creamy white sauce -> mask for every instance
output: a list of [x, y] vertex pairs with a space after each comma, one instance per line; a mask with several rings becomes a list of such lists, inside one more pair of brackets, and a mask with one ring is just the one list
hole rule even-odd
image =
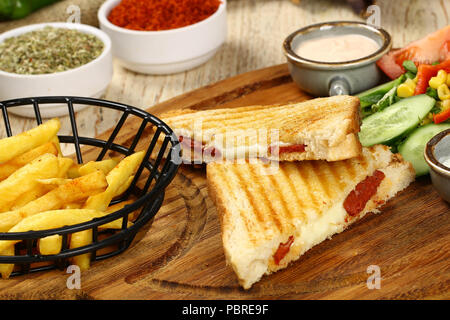
[[322, 37], [304, 41], [294, 50], [296, 54], [303, 58], [321, 62], [342, 62], [359, 59], [370, 55], [377, 51], [380, 47], [377, 42], [370, 38], [362, 35], [354, 34], [347, 34], [349, 35], [344, 35], [329, 37]]
[[450, 168], [450, 157], [446, 159], [441, 159], [441, 163], [445, 166], [449, 168]]

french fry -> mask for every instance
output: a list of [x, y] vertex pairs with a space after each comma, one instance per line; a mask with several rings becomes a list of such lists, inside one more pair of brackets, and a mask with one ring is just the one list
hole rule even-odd
[[[122, 209], [123, 208], [127, 205], [134, 203], [135, 199], [129, 199], [129, 200], [118, 203], [108, 207], [106, 211], [105, 210], [106, 215], [107, 215]], [[133, 221], [137, 216], [139, 214], [139, 210], [137, 210], [128, 215], [128, 219], [129, 221]]]
[[60, 253], [62, 245], [62, 236], [58, 235], [51, 235], [53, 236], [49, 236], [39, 239], [38, 244], [39, 252], [44, 255], [54, 255]]
[[18, 210], [14, 211], [11, 211], [0, 213], [0, 232], [7, 232], [16, 225], [23, 219], [23, 217]]
[[[52, 235], [39, 240], [39, 250], [41, 254], [48, 255], [56, 254], [60, 253], [62, 246], [62, 236], [56, 235]], [[106, 215], [116, 211], [123, 208], [125, 205], [133, 203], [133, 200], [129, 200], [109, 207], [105, 214]], [[118, 220], [99, 226], [100, 229], [117, 229], [121, 228], [121, 219], [119, 226]], [[82, 205], [78, 203], [73, 203], [65, 206], [64, 209], [79, 209]], [[133, 224], [129, 221], [126, 225], [130, 226]], [[128, 217], [131, 219], [133, 214]]]
[[124, 205], [128, 205], [133, 203], [134, 201], [133, 199], [131, 200], [124, 201], [110, 206], [109, 206], [105, 212], [107, 214], [109, 214], [117, 211], [120, 210], [126, 206]]
[[81, 166], [78, 170], [80, 175], [84, 175], [94, 172], [92, 171], [101, 170], [106, 176], [120, 161], [121, 160], [117, 157], [113, 157], [115, 158], [98, 161], [90, 161], [87, 163]]
[[[52, 235], [39, 240], [39, 249], [41, 254], [49, 255], [56, 254], [60, 253], [62, 246], [62, 236], [56, 235]], [[99, 226], [100, 229], [119, 229], [123, 226], [121, 220], [116, 220], [103, 225]], [[132, 222], [128, 221], [127, 224], [128, 227], [132, 225]], [[77, 209], [75, 208], [69, 208], [72, 209]], [[113, 212], [115, 211], [110, 211]]]
[[105, 175], [100, 170], [93, 173], [73, 180], [65, 184], [61, 185], [55, 189], [47, 193], [41, 197], [27, 204], [18, 210], [0, 213], [0, 232], [6, 232], [23, 219], [41, 212], [58, 209], [62, 208], [65, 204], [80, 201], [86, 199], [90, 196], [103, 192], [107, 186]]
[[[90, 196], [105, 190], [107, 186], [105, 175], [102, 171], [96, 171], [92, 173], [72, 180], [69, 183], [62, 185], [53, 192], [49, 193], [41, 199], [40, 203], [35, 203], [34, 208], [42, 208], [46, 204], [48, 205], [53, 203], [54, 207], [51, 208], [47, 206], [46, 210], [40, 210], [40, 212], [55, 209], [59, 209], [65, 206], [65, 209], [78, 209], [74, 207], [67, 208], [67, 203], [71, 203], [85, 199]], [[61, 249], [62, 237], [57, 235], [44, 238], [39, 240], [40, 250], [42, 254], [55, 254], [59, 253]], [[32, 211], [33, 207], [29, 206], [30, 211]], [[0, 231], [1, 229], [1, 221], [0, 223]], [[82, 206], [80, 204], [78, 208]]]
[[17, 170], [30, 162], [35, 159], [44, 154], [48, 153], [56, 155], [58, 154], [58, 150], [52, 142], [48, 142], [31, 150], [4, 163], [0, 164], [0, 181], [4, 180]]
[[[111, 200], [118, 195], [118, 191], [121, 191], [123, 185], [126, 184], [137, 169], [142, 161], [145, 154], [142, 150], [125, 158], [110, 171], [106, 177], [108, 184], [107, 189], [102, 193], [89, 197], [85, 204], [84, 208], [102, 211], [106, 211]], [[70, 244], [70, 248], [75, 248], [87, 245], [91, 242], [92, 236], [92, 230], [85, 230], [83, 231], [72, 234]], [[79, 266], [81, 270], [87, 270], [90, 265], [90, 254], [85, 254], [73, 257], [73, 263]], [[121, 224], [122, 219], [118, 219], [117, 222]]]
[[74, 162], [67, 172], [67, 176], [68, 178], [73, 179], [77, 178], [81, 176], [79, 172], [79, 169], [80, 165]]
[[[70, 209], [66, 210], [54, 210], [42, 212], [28, 217], [22, 220], [12, 228], [8, 232], [16, 232], [37, 231], [58, 228], [64, 227], [64, 226], [77, 224], [89, 221], [95, 218], [103, 217], [105, 213], [100, 211], [88, 209]], [[7, 250], [12, 246], [21, 240], [0, 240], [0, 255], [5, 254], [5, 250]], [[115, 226], [118, 227], [119, 223]]]
[[[12, 272], [14, 268], [14, 264], [0, 264], [0, 273], [3, 279], [8, 279]], [[1, 253], [1, 255], [6, 256], [12, 256], [15, 254], [15, 250], [14, 246], [11, 246], [9, 247]]]
[[55, 177], [58, 175], [60, 167], [59, 166], [59, 162], [57, 157], [51, 154], [44, 154], [18, 170], [11, 175], [6, 179], [0, 182], [0, 213], [9, 210], [12, 206], [17, 198], [36, 187], [38, 183], [35, 179], [43, 179]]
[[52, 186], [57, 186], [65, 184], [71, 181], [73, 181], [72, 179], [64, 178], [51, 178], [47, 179], [36, 179], [36, 181], [40, 183], [40, 184]]
[[118, 195], [118, 192], [122, 190], [123, 185], [127, 183], [138, 167], [142, 161], [144, 156], [144, 152], [142, 151], [131, 155], [123, 159], [106, 177], [108, 183], [108, 187], [104, 192], [88, 198], [84, 208], [97, 210], [101, 211], [105, 211], [113, 198]]
[[82, 208], [83, 204], [81, 203], [70, 203], [66, 204], [63, 208], [64, 209], [78, 209]]
[[60, 128], [60, 121], [57, 119], [52, 119], [34, 128], [21, 134], [5, 138], [0, 140], [0, 163], [4, 163], [22, 154], [47, 142], [51, 140], [56, 135]]
[[57, 187], [57, 185], [53, 185], [37, 184], [33, 189], [22, 195], [16, 200], [10, 210], [16, 210], [21, 208], [30, 202], [35, 200], [39, 198], [48, 192], [52, 190]]
[[134, 175], [130, 176], [126, 183], [123, 184], [117, 191], [115, 197], [122, 195], [130, 186], [134, 178]]
[[8, 161], [7, 163], [9, 163], [17, 165], [21, 167], [27, 164], [33, 160], [44, 154], [49, 153], [54, 155], [58, 155], [58, 151], [56, 147], [53, 142], [48, 142], [31, 150]]
[[67, 178], [67, 173], [69, 169], [73, 164], [73, 160], [69, 158], [58, 157], [59, 165], [59, 172], [56, 178]]
[[63, 157], [63, 154], [62, 153], [59, 139], [57, 135], [55, 135], [50, 141], [53, 143], [57, 150], [57, 155], [60, 155], [58, 156]]
[[[52, 190], [58, 186], [57, 181], [60, 185], [64, 181], [69, 181], [62, 178], [51, 178], [49, 179], [36, 179], [37, 185], [31, 190], [25, 193], [18, 197], [12, 206], [9, 210], [15, 210], [19, 209], [30, 202], [35, 200]], [[64, 176], [68, 167], [72, 162], [72, 160], [67, 158], [58, 158], [59, 165], [59, 169], [58, 176]]]

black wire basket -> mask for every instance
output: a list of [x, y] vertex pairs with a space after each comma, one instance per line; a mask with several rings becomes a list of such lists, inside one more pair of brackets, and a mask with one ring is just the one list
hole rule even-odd
[[[62, 269], [70, 265], [69, 258], [81, 254], [90, 253], [91, 261], [103, 260], [123, 252], [130, 246], [138, 231], [152, 219], [161, 207], [164, 197], [165, 189], [175, 176], [180, 163], [180, 146], [176, 136], [166, 124], [156, 117], [140, 109], [119, 103], [98, 99], [79, 97], [37, 97], [16, 99], [0, 102], [0, 108], [2, 113], [7, 137], [12, 136], [11, 124], [7, 109], [22, 106], [33, 106], [37, 125], [42, 124], [42, 119], [40, 109], [42, 105], [50, 104], [67, 105], [73, 135], [58, 135], [60, 142], [74, 145], [76, 156], [78, 163], [83, 163], [83, 156], [81, 146], [90, 146], [99, 150], [97, 161], [102, 160], [110, 151], [128, 156], [133, 153], [144, 134], [149, 140], [144, 159], [139, 167], [129, 188], [120, 198], [112, 200], [111, 205], [126, 201], [132, 197], [135, 201], [108, 215], [83, 223], [49, 230], [8, 233], [0, 233], [0, 240], [21, 240], [15, 246], [15, 256], [0, 255], [0, 264], [15, 264], [16, 266], [11, 276], [57, 268]], [[101, 108], [113, 109], [121, 112], [121, 117], [106, 141], [96, 138], [79, 136], [74, 109], [74, 105], [84, 105]], [[113, 143], [127, 120], [134, 117], [141, 122], [140, 126], [129, 146]], [[54, 235], [62, 235], [62, 247], [60, 253], [51, 255], [44, 255], [38, 252], [37, 245], [39, 239]], [[88, 229], [92, 229], [92, 242], [88, 245], [76, 248], [69, 248], [69, 240], [71, 234]], [[122, 218], [122, 228], [118, 230], [99, 229], [100, 225]], [[128, 216], [137, 212], [137, 216], [131, 226], [127, 226]], [[151, 136], [147, 136], [149, 131]]]

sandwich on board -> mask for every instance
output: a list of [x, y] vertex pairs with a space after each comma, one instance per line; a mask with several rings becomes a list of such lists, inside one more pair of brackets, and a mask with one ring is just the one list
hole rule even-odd
[[170, 112], [161, 115], [161, 119], [169, 125], [177, 135], [182, 146], [184, 162], [205, 163], [222, 159], [230, 160], [237, 159], [261, 158], [284, 161], [309, 160], [321, 160], [334, 161], [352, 158], [361, 154], [361, 145], [358, 138], [358, 134], [360, 126], [359, 107], [359, 99], [351, 96], [336, 96], [332, 97], [312, 99], [305, 102], [273, 106], [254, 106], [197, 111], [187, 109]]
[[369, 148], [363, 148], [361, 156], [347, 160], [334, 162], [318, 161], [280, 162], [277, 170], [266, 171], [268, 165], [256, 159], [242, 163], [233, 162], [207, 163], [207, 180], [209, 194], [215, 203], [221, 220], [222, 238], [225, 255], [228, 263], [234, 270], [242, 287], [248, 289], [265, 274], [269, 274], [285, 267], [315, 245], [340, 232], [369, 212], [376, 212], [379, 207], [409, 185], [415, 178], [414, 170], [410, 163], [403, 161], [400, 155], [391, 153], [388, 147], [379, 145]]

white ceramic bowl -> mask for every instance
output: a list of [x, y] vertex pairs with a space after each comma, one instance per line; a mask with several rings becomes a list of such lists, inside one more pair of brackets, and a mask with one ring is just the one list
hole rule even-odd
[[160, 31], [141, 31], [131, 30], [114, 25], [107, 18], [110, 12], [122, 0], [108, 0], [99, 8], [98, 15], [100, 26], [111, 38], [113, 54], [122, 64], [125, 68], [139, 73], [152, 74], [168, 74], [180, 72], [191, 69], [204, 63], [214, 55], [225, 41], [227, 32], [226, 9], [226, 0], [224, 0], [215, 13], [206, 19], [195, 24], [180, 28]]
[[[41, 96], [82, 96], [98, 98], [102, 96], [111, 80], [113, 75], [113, 70], [111, 46], [111, 40], [104, 32], [97, 28], [87, 25], [71, 23], [42, 23], [22, 27], [8, 31], [0, 35], [0, 42], [4, 41], [5, 39], [48, 26], [52, 26], [56, 28], [65, 28], [74, 29], [97, 36], [104, 44], [104, 49], [100, 56], [88, 63], [80, 67], [57, 73], [34, 75], [25, 75], [6, 72], [0, 70], [0, 100], [2, 101], [17, 98]], [[68, 114], [68, 109], [66, 105], [59, 105], [58, 104], [41, 106], [41, 116], [45, 118], [63, 116]], [[15, 114], [27, 117], [36, 117], [32, 106], [10, 108], [8, 111]], [[78, 106], [74, 106], [76, 111], [82, 108]]]

